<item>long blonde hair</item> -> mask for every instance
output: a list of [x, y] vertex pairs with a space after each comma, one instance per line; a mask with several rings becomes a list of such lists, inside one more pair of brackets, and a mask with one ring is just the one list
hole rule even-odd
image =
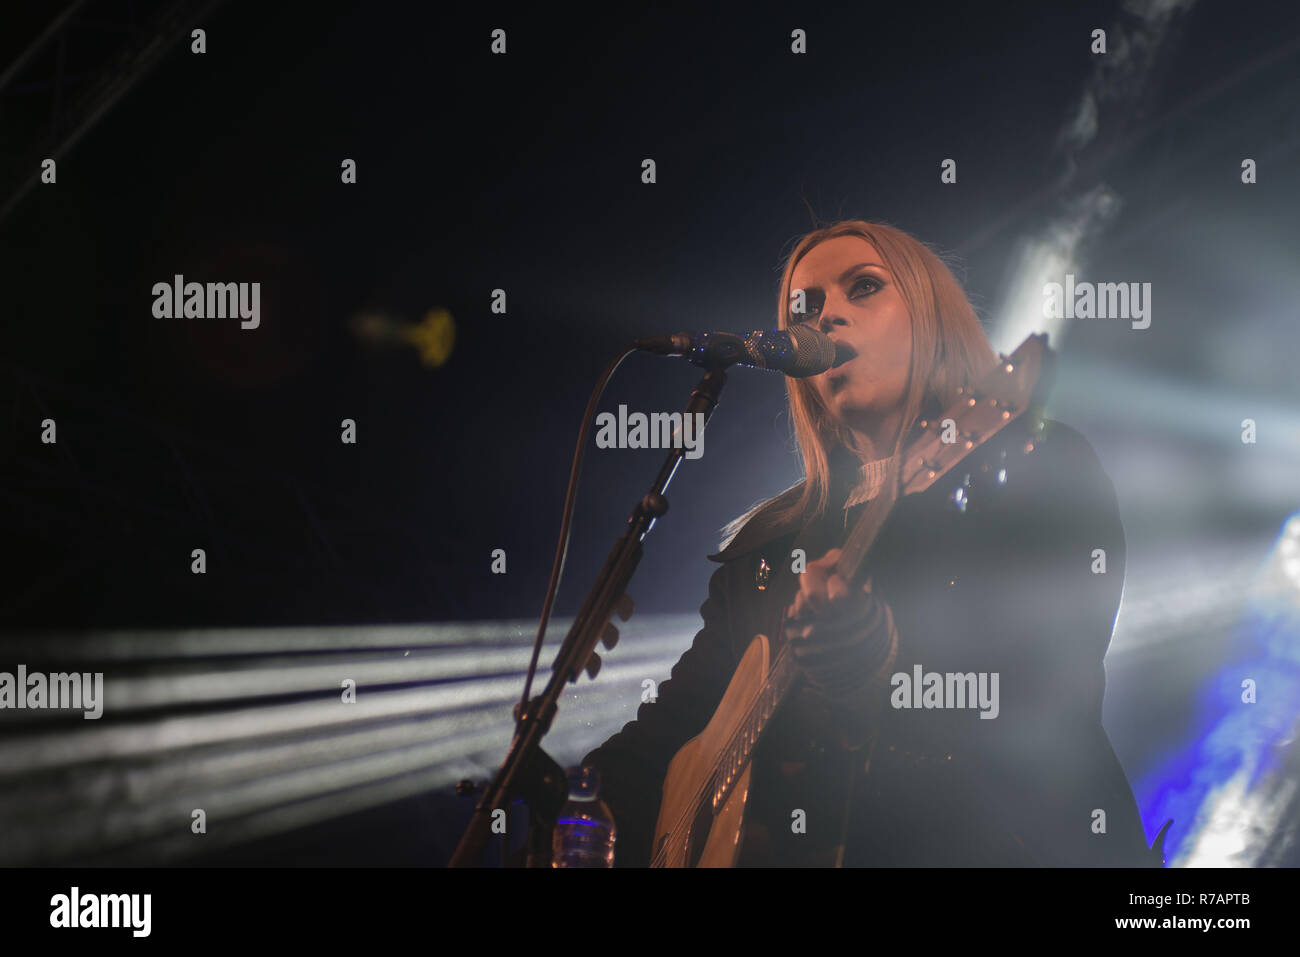
[[[778, 297], [779, 327], [785, 329], [791, 325], [791, 280], [797, 264], [816, 244], [842, 236], [857, 236], [872, 244], [882, 257], [910, 316], [912, 335], [911, 360], [899, 431], [893, 439], [892, 454], [898, 455], [909, 431], [922, 413], [933, 414], [956, 400], [957, 389], [968, 386], [997, 361], [970, 301], [945, 262], [929, 246], [897, 228], [881, 222], [845, 220], [815, 230], [800, 238], [784, 264]], [[834, 422], [809, 379], [786, 378], [793, 429], [804, 468], [805, 479], [729, 523], [723, 530], [725, 548], [751, 520], [757, 529], [781, 526], [800, 520], [811, 522], [824, 515], [829, 505], [831, 479], [830, 454], [847, 443], [848, 435]]]

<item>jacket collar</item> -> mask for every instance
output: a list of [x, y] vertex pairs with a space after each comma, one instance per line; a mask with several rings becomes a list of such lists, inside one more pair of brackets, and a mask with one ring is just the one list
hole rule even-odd
[[[754, 551], [770, 543], [795, 534], [808, 527], [810, 520], [806, 517], [777, 524], [766, 514], [775, 498], [768, 501], [742, 528], [724, 548], [707, 556], [710, 561], [725, 562]], [[840, 444], [828, 453], [831, 479], [828, 509], [838, 512], [850, 493], [858, 484], [861, 478], [862, 463], [853, 453]], [[801, 482], [785, 493], [793, 497], [801, 494], [805, 483]]]

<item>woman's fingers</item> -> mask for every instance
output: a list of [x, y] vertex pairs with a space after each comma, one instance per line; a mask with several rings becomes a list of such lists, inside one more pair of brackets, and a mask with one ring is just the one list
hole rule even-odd
[[847, 599], [850, 595], [850, 589], [847, 581], [837, 573], [831, 573], [826, 582], [826, 596], [828, 606]]
[[832, 574], [820, 580], [805, 580], [787, 611], [787, 619], [799, 621], [811, 618], [833, 618], [841, 616], [853, 606], [860, 604], [853, 599], [868, 596], [870, 592], [865, 589], [855, 596], [846, 580], [837, 574]]
[[819, 559], [808, 564], [800, 576], [799, 590], [787, 612], [787, 618], [799, 619], [807, 616], [820, 614], [834, 601], [848, 596], [848, 585], [835, 571], [835, 564], [840, 554], [839, 549], [831, 549]]
[[844, 612], [832, 619], [821, 618], [786, 623], [785, 636], [791, 641], [796, 655], [800, 655], [828, 650], [833, 651], [856, 644], [876, 622], [879, 611], [872, 600], [868, 599], [862, 602], [846, 602]]

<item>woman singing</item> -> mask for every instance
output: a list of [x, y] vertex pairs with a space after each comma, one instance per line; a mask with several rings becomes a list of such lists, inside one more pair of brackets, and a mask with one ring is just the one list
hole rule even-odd
[[1114, 491], [1086, 439], [1065, 425], [1021, 415], [923, 492], [898, 497], [852, 588], [834, 569], [843, 544], [892, 471], [917, 422], [947, 409], [998, 361], [963, 290], [943, 262], [926, 245], [888, 225], [848, 220], [803, 236], [785, 263], [778, 300], [782, 328], [809, 323], [854, 357], [818, 377], [786, 380], [806, 479], [731, 523], [702, 609], [703, 629], [638, 716], [584, 760], [601, 771], [602, 793], [618, 822], [617, 864], [647, 865], [669, 760], [708, 724], [751, 641], [759, 632], [790, 644], [800, 680], [753, 753], [739, 864], [775, 865], [841, 862], [844, 866], [1160, 866], [1160, 852], [1148, 849], [1134, 797], [1101, 723], [1105, 656], [1124, 583], [1125, 544]]

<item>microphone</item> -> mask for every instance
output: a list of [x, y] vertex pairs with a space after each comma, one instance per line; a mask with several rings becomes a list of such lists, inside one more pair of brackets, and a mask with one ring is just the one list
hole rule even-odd
[[857, 354], [851, 347], [837, 343], [828, 336], [808, 326], [798, 326], [790, 329], [757, 331], [744, 335], [722, 332], [686, 333], [640, 338], [632, 343], [637, 350], [665, 356], [683, 356], [696, 365], [707, 368], [726, 367], [735, 364], [776, 371], [798, 378], [818, 375], [853, 358]]

